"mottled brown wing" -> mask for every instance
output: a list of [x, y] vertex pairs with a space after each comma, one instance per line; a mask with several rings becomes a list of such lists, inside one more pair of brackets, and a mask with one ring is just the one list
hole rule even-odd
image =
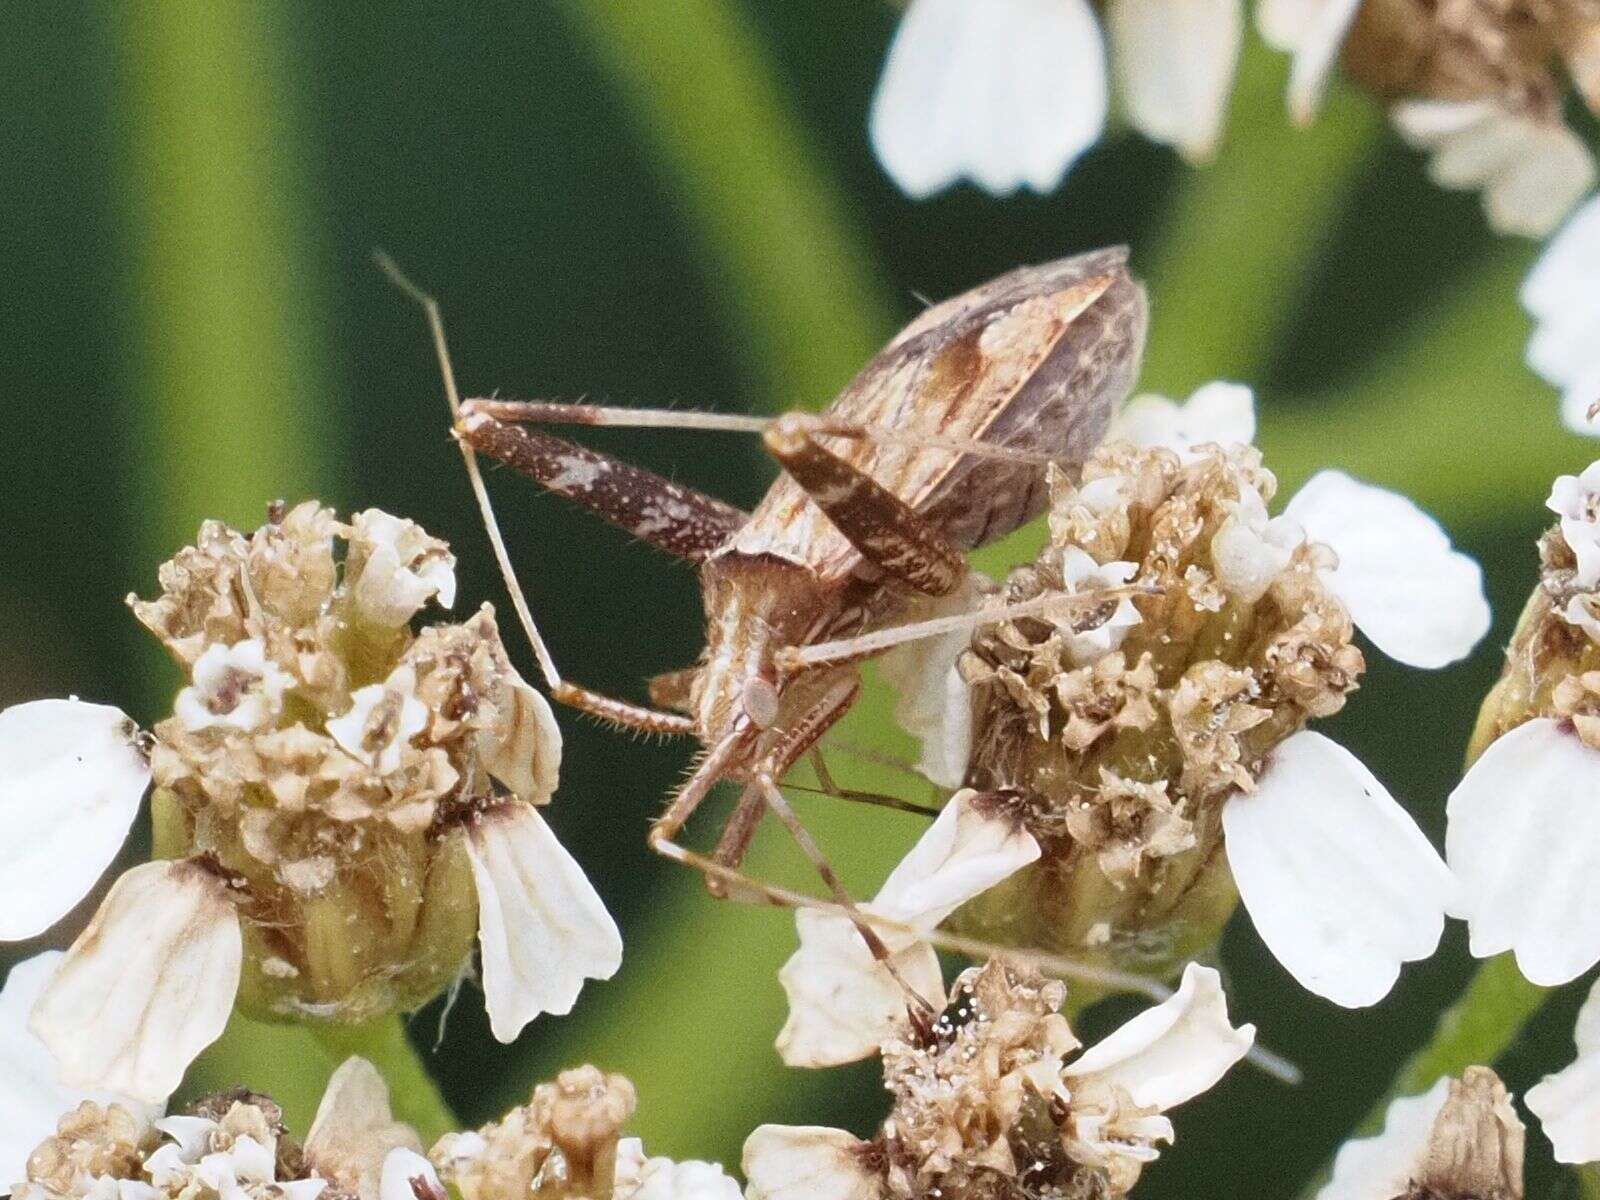
[[[1128, 273], [1124, 248], [1114, 248], [1015, 271], [925, 312], [871, 361], [827, 411], [840, 421], [991, 443], [1049, 454], [1068, 464], [1081, 463], [1100, 438], [1135, 377], [1145, 332], [1144, 294]], [[945, 449], [828, 437], [827, 446], [928, 517], [954, 545], [968, 549], [1003, 535], [1040, 513], [1046, 501], [1044, 467], [961, 454]], [[861, 557], [792, 479], [780, 477], [726, 550], [751, 554], [774, 553], [810, 565], [825, 583], [855, 571]]]

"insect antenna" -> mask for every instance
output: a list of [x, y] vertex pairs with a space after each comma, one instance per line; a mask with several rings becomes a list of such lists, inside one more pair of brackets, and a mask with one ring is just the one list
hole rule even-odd
[[[510, 560], [491, 501], [473, 450], [464, 443], [458, 443], [472, 489], [498, 564], [514, 608], [529, 640], [548, 688], [553, 692], [561, 689], [563, 681], [553, 659], [537, 627]], [[380, 250], [373, 253], [376, 263], [393, 285], [419, 305], [426, 315], [452, 418], [459, 414], [461, 405], [438, 301], [411, 281], [388, 254]]]

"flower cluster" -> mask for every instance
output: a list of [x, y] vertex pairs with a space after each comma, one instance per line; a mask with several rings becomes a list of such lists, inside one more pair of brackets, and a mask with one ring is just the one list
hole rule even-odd
[[[1431, 175], [1444, 188], [1482, 188], [1489, 220], [1501, 232], [1538, 236], [1550, 232], [1593, 185], [1595, 169], [1592, 153], [1562, 119], [1562, 64], [1591, 108], [1600, 103], [1600, 8], [1591, 0], [1464, 0], [1435, 4], [1409, 0], [1261, 0], [1256, 19], [1266, 42], [1293, 55], [1288, 107], [1301, 124], [1313, 119], [1335, 63], [1386, 103], [1403, 137], [1432, 154]], [[906, 193], [921, 198], [966, 177], [998, 195], [1024, 186], [1049, 191], [1102, 132], [1108, 108], [1107, 48], [1094, 8], [1084, 0], [912, 0], [894, 37], [872, 107], [870, 131], [878, 159]], [[1221, 137], [1245, 28], [1241, 0], [1112, 0], [1102, 8], [1118, 90], [1129, 121], [1152, 140], [1173, 145], [1192, 161], [1209, 158]]]
[[424, 1158], [418, 1133], [392, 1114], [389, 1091], [377, 1069], [364, 1058], [350, 1057], [332, 1074], [303, 1145], [287, 1132], [280, 1108], [268, 1097], [241, 1090], [204, 1097], [181, 1114], [162, 1116], [164, 1103], [146, 1104], [113, 1095], [88, 1096], [62, 1085], [48, 1050], [26, 1028], [32, 1000], [60, 965], [61, 954], [49, 951], [13, 968], [0, 998], [0, 1192], [25, 1200], [444, 1200], [446, 1180], [467, 1200], [739, 1200], [738, 1186], [716, 1164], [646, 1156], [639, 1139], [620, 1136], [637, 1103], [630, 1081], [586, 1066], [565, 1072], [553, 1083], [536, 1086], [531, 1102], [477, 1131], [445, 1134]]
[[1209, 1088], [1250, 1048], [1254, 1028], [1230, 1025], [1219, 979], [1211, 969], [1191, 965], [1178, 992], [1084, 1052], [1060, 1010], [1066, 985], [993, 962], [967, 970], [955, 982], [949, 1004], [934, 1021], [907, 1021], [883, 1047], [884, 1076], [893, 1105], [876, 1138], [864, 1142], [839, 1129], [763, 1125], [752, 1133], [743, 1152], [750, 1200], [818, 1200], [822, 1197], [898, 1200], [943, 1196], [1020, 1200], [1024, 1197], [1105, 1198], [1125, 1196], [1174, 1131], [1163, 1113]]
[[6, 938], [26, 937], [52, 924], [85, 893], [116, 852], [150, 780], [157, 860], [121, 876], [35, 1007], [33, 1021], [74, 1082], [152, 1099], [170, 1092], [190, 1059], [219, 1034], [235, 1001], [261, 1015], [354, 1022], [422, 1004], [467, 967], [475, 934], [482, 943], [484, 983], [496, 1036], [508, 1041], [538, 1012], [568, 1012], [585, 978], [608, 978], [620, 961], [620, 938], [597, 895], [537, 812], [555, 790], [562, 742], [547, 703], [511, 668], [487, 605], [466, 622], [412, 630], [411, 621], [428, 601], [453, 602], [453, 561], [446, 546], [411, 523], [371, 509], [346, 524], [311, 501], [271, 517], [249, 537], [214, 522], [160, 571], [161, 596], [131, 605], [186, 672], [172, 715], [143, 738], [118, 711], [72, 701], [41, 701], [0, 712], [0, 748], [10, 769], [0, 785], [0, 805], [49, 827], [0, 887]]
[[[920, 844], [869, 909], [925, 929], [944, 921], [969, 937], [1060, 952], [1080, 962], [1162, 977], [1214, 943], [1239, 897], [1269, 948], [1303, 985], [1345, 1006], [1371, 1005], [1390, 991], [1401, 964], [1433, 952], [1455, 889], [1447, 868], [1409, 817], [1358, 759], [1305, 724], [1338, 711], [1365, 667], [1354, 628], [1398, 660], [1437, 668], [1470, 652], [1490, 622], [1478, 570], [1410, 501], [1331, 471], [1312, 479], [1277, 518], [1268, 515], [1276, 484], [1247, 440], [1253, 428], [1247, 391], [1214, 384], [1180, 407], [1154, 397], [1136, 401], [1075, 482], [1054, 476], [1048, 547], [981, 603], [994, 616], [977, 630], [912, 644], [891, 654], [884, 673], [902, 689], [901, 719], [923, 742], [922, 769], [943, 786], [966, 786], [965, 806], [1009, 820], [1016, 852], [961, 877], [962, 888], [920, 913], [909, 910], [905, 876], [927, 852]], [[822, 1052], [779, 1041], [791, 1062], [870, 1052], [884, 1025], [851, 1016], [854, 1040], [838, 1035], [840, 1012], [791, 986], [791, 1027], [831, 1030]], [[812, 958], [838, 930], [811, 915], [801, 919], [802, 949], [790, 966]], [[1040, 607], [1099, 594], [1103, 603]]]
[[1552, 231], [1595, 182], [1595, 159], [1583, 141], [1563, 120], [1564, 68], [1591, 109], [1600, 110], [1600, 7], [1591, 0], [1466, 0], [1437, 4], [1406, 0], [1263, 0], [1257, 16], [1265, 40], [1294, 54], [1290, 88], [1291, 109], [1302, 122], [1311, 120], [1335, 62], [1372, 93], [1391, 102], [1394, 124], [1410, 143], [1431, 153], [1430, 175], [1442, 188], [1481, 189], [1490, 225], [1502, 232], [1539, 237]]

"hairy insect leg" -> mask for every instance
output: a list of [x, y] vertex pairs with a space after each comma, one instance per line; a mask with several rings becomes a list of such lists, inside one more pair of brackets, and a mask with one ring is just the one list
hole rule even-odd
[[475, 450], [497, 460], [627, 532], [675, 556], [697, 563], [730, 539], [748, 520], [748, 514], [718, 499], [666, 479], [650, 471], [539, 430], [503, 421], [474, 408], [463, 411], [455, 423], [456, 437]]
[[[506, 588], [547, 685], [555, 699], [607, 721], [648, 732], [688, 736], [696, 731], [692, 720], [678, 714], [661, 712], [605, 695], [564, 680], [540, 632], [515, 573], [472, 447], [463, 442], [461, 450], [468, 478]], [[378, 253], [377, 263], [395, 286], [424, 309], [452, 417], [459, 417], [461, 405], [438, 301], [411, 282], [388, 256]]]

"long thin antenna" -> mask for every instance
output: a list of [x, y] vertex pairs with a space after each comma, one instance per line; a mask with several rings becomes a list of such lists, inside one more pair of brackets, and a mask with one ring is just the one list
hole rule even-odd
[[[457, 439], [469, 479], [497, 561], [514, 608], [529, 640], [547, 686], [552, 691], [559, 689], [563, 682], [554, 660], [540, 634], [515, 573], [474, 452], [470, 446]], [[440, 307], [436, 300], [412, 282], [387, 253], [378, 250], [373, 253], [376, 263], [394, 285], [419, 305], [426, 314], [453, 422], [459, 415], [461, 405], [445, 334]]]

